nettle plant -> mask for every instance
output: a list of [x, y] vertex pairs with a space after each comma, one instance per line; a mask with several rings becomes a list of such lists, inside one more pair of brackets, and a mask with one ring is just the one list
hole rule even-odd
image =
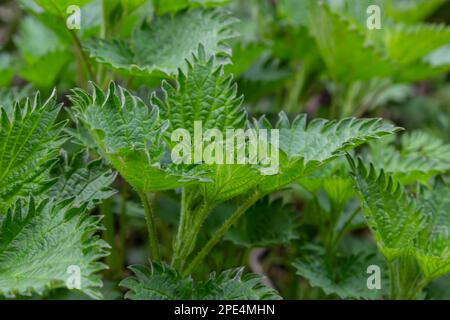
[[[248, 273], [233, 260], [234, 269], [210, 268], [217, 260], [226, 260], [226, 252], [217, 259], [214, 250], [230, 242], [247, 256], [252, 248], [276, 248], [282, 245], [287, 251], [283, 264], [298, 274], [290, 282], [299, 284], [306, 278], [311, 293], [317, 287], [328, 296], [344, 298], [422, 298], [431, 281], [450, 273], [449, 190], [446, 174], [450, 169], [450, 145], [423, 131], [403, 133], [397, 142], [395, 134], [403, 129], [381, 118], [308, 119], [306, 114], [293, 116], [284, 111], [252, 117], [242, 90], [252, 77], [271, 84], [285, 77], [276, 64], [266, 64], [255, 58], [261, 53], [259, 46], [239, 39], [235, 19], [219, 6], [229, 1], [58, 1], [35, 0], [22, 3], [30, 15], [25, 18], [20, 36], [15, 39], [23, 60], [20, 75], [45, 93], [58, 80], [62, 88], [72, 88], [70, 77], [77, 79], [77, 86], [59, 100], [54, 90], [46, 101], [29, 89], [0, 93], [0, 294], [7, 298], [50, 297], [61, 288], [77, 290], [93, 298], [102, 298], [102, 275], [128, 299], [280, 299], [276, 284], [263, 282], [260, 274]], [[406, 58], [398, 43], [433, 33], [443, 45], [447, 39], [447, 28], [417, 27], [414, 32], [393, 22], [402, 12], [391, 6], [392, 22], [383, 36], [362, 35], [357, 14], [335, 5], [305, 1], [307, 16], [284, 18], [288, 25], [299, 25], [315, 59], [304, 57], [304, 64], [294, 75], [286, 103], [288, 112], [304, 98], [305, 82], [313, 71], [324, 75], [335, 96], [329, 117], [358, 115], [372, 109], [374, 94], [360, 94], [360, 90], [420, 79], [446, 71], [449, 66], [433, 67], [422, 60], [437, 47], [429, 44]], [[278, 132], [267, 148], [277, 142], [277, 171], [267, 174], [267, 163], [260, 161], [210, 163], [206, 161], [173, 162], [173, 155], [180, 143], [172, 137], [180, 129], [194, 136], [197, 122], [206, 130], [267, 133]], [[127, 272], [122, 269], [126, 260], [127, 216], [133, 211], [132, 197], [141, 200], [135, 211], [144, 215], [148, 264], [132, 264]], [[91, 19], [78, 31], [62, 29], [69, 4], [81, 6], [81, 17], [101, 11], [100, 27]], [[378, 250], [365, 241], [362, 250], [345, 248], [353, 233], [369, 228]], [[158, 204], [158, 196], [169, 194], [180, 210], [167, 228], [167, 211]], [[381, 268], [379, 285], [369, 289], [367, 269], [374, 266]], [[242, 150], [248, 157], [253, 146], [249, 135], [242, 145], [231, 147], [235, 156]], [[300, 200], [301, 221], [288, 205], [292, 197]], [[285, 16], [292, 1], [281, 1], [275, 13]], [[41, 36], [34, 38], [35, 29], [43, 31], [51, 45], [40, 46]], [[67, 69], [68, 76], [60, 72], [71, 60], [72, 48], [77, 61]], [[215, 139], [203, 139], [203, 151], [215, 143]], [[364, 44], [372, 36], [379, 49]], [[52, 70], [43, 73], [50, 60]], [[358, 66], [349, 68], [348, 58]], [[241, 71], [252, 64], [249, 74]], [[186, 144], [193, 153], [196, 146]], [[231, 72], [242, 76], [236, 80]]]

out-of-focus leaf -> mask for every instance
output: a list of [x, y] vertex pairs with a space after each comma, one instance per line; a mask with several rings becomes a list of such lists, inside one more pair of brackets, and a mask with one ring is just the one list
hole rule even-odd
[[342, 299], [346, 299], [350, 298], [357, 299], [382, 299], [387, 292], [388, 284], [386, 273], [381, 272], [381, 290], [376, 289], [370, 290], [367, 286], [367, 280], [370, 275], [367, 272], [369, 266], [374, 265], [380, 267], [385, 265], [382, 260], [372, 253], [359, 253], [348, 257], [340, 256], [333, 261], [333, 265], [327, 265], [325, 258], [319, 255], [311, 255], [306, 258], [297, 260], [293, 264], [297, 271], [297, 274], [307, 279], [311, 286], [320, 288], [328, 295], [336, 295]]
[[96, 39], [86, 44], [87, 49], [92, 57], [101, 63], [107, 64], [116, 69], [122, 70], [134, 75], [147, 75], [166, 76], [176, 74], [178, 69], [185, 67], [185, 60], [190, 58], [192, 54], [197, 52], [199, 44], [203, 45], [207, 55], [214, 55], [218, 57], [217, 62], [224, 63], [229, 62], [230, 49], [226, 46], [226, 41], [236, 36], [230, 26], [236, 21], [220, 11], [198, 9], [181, 12], [173, 16], [167, 15], [156, 18], [151, 24], [144, 21], [135, 31], [130, 39], [126, 41], [120, 40], [109, 41]]
[[287, 245], [293, 240], [297, 238], [296, 228], [298, 224], [295, 218], [294, 213], [289, 211], [289, 209], [282, 204], [282, 200], [276, 200], [270, 204], [268, 196], [251, 207], [235, 226], [231, 228], [225, 236], [225, 240], [229, 240], [238, 245], [251, 248], [254, 247], [269, 247], [279, 245]]
[[183, 9], [190, 8], [195, 8], [199, 6], [205, 7], [209, 7], [220, 6], [230, 2], [230, 0], [153, 0], [153, 3], [156, 9], [157, 14], [162, 15], [168, 13], [174, 13]]

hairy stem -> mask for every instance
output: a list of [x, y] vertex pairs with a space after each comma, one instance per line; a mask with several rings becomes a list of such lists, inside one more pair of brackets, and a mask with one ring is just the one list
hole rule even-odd
[[159, 247], [157, 238], [156, 231], [155, 217], [153, 209], [149, 199], [145, 192], [138, 192], [142, 202], [144, 209], [146, 219], [149, 238], [150, 250], [151, 257], [153, 261], [160, 261]]
[[172, 262], [172, 266], [177, 269], [181, 269], [189, 256], [192, 252], [195, 246], [198, 235], [203, 224], [213, 207], [214, 206], [206, 202], [202, 202], [195, 210], [190, 207], [190, 200], [186, 193], [182, 199], [182, 207], [180, 219], [180, 224], [174, 249], [174, 253]]
[[254, 204], [259, 200], [261, 196], [259, 192], [256, 192], [243, 203], [224, 223], [214, 234], [214, 235], [201, 250], [194, 259], [184, 271], [183, 274], [186, 275], [192, 273], [195, 269], [204, 259], [208, 255], [212, 249], [220, 240], [225, 234], [228, 229], [235, 224], [244, 213]]

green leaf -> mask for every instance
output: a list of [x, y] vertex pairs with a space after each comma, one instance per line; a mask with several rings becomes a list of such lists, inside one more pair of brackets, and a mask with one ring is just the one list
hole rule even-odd
[[270, 247], [280, 245], [287, 245], [293, 240], [298, 238], [296, 228], [298, 224], [295, 219], [294, 213], [292, 212], [282, 204], [282, 200], [277, 200], [273, 202], [269, 202], [269, 198], [267, 197], [258, 202], [248, 210], [235, 226], [230, 229], [225, 236], [225, 240], [229, 240], [238, 245], [249, 248], [262, 247]]
[[94, 92], [93, 96], [80, 89], [73, 90], [73, 94], [70, 98], [74, 104], [75, 115], [84, 124], [103, 155], [112, 165], [132, 186], [141, 191], [153, 191], [173, 189], [196, 182], [202, 181], [201, 173], [196, 166], [182, 167], [167, 162], [164, 157], [165, 145], [161, 137], [167, 124], [159, 119], [159, 110], [155, 107], [148, 107], [143, 101], [126, 90], [119, 87], [119, 91], [116, 95], [116, 86], [112, 81], [106, 94], [93, 84]]
[[64, 17], [68, 16], [67, 10], [70, 6], [74, 5], [80, 7], [81, 7], [90, 2], [92, 0], [34, 0], [35, 3], [38, 4], [41, 8], [50, 13], [57, 16]]
[[[225, 133], [227, 129], [240, 128], [245, 129], [245, 123], [247, 114], [242, 105], [243, 96], [237, 96], [237, 87], [233, 80], [232, 76], [225, 75], [222, 67], [216, 67], [214, 63], [214, 57], [208, 56], [201, 45], [197, 53], [188, 64], [188, 70], [186, 74], [182, 71], [179, 72], [175, 87], [164, 81], [162, 86], [164, 99], [160, 99], [153, 95], [152, 103], [160, 108], [162, 118], [168, 120], [170, 124], [168, 132], [172, 132], [177, 129], [187, 129], [195, 140], [194, 132], [195, 122], [200, 121], [204, 133], [207, 129], [217, 129], [224, 135], [223, 142], [226, 138]], [[214, 202], [219, 202], [232, 198], [238, 194], [244, 193], [257, 184], [259, 177], [258, 170], [250, 165], [222, 164], [216, 164], [210, 165], [202, 164], [203, 170], [211, 173], [207, 176], [214, 182], [199, 187], [206, 198]]]
[[374, 78], [382, 78], [389, 77], [395, 73], [395, 68], [391, 61], [387, 60], [379, 49], [368, 43], [363, 29], [353, 23], [346, 17], [333, 12], [325, 5], [316, 5], [314, 11], [310, 16], [309, 29], [316, 41], [320, 52], [325, 62], [331, 77], [336, 81], [343, 82], [352, 82], [356, 80], [368, 80]]
[[56, 123], [60, 107], [56, 104], [55, 92], [51, 97], [42, 104], [38, 93], [32, 101], [27, 99], [17, 103], [10, 109], [11, 115], [6, 114], [8, 109], [2, 108], [0, 118], [1, 122], [0, 133], [0, 212], [4, 213], [5, 210], [19, 198], [26, 196], [30, 193], [39, 194], [49, 187], [49, 171], [58, 153], [60, 147], [64, 140], [61, 133], [65, 123]]
[[177, 76], [175, 87], [163, 80], [162, 87], [164, 96], [163, 100], [158, 99], [154, 94], [152, 98], [152, 103], [160, 108], [162, 118], [168, 120], [170, 124], [168, 132], [171, 132], [179, 128], [186, 129], [194, 136], [194, 121], [201, 121], [202, 130], [217, 129], [224, 133], [227, 128], [243, 128], [246, 120], [246, 112], [242, 105], [243, 97], [237, 95], [237, 86], [233, 81], [233, 77], [225, 75], [222, 67], [216, 67], [214, 64], [214, 57], [207, 55], [203, 46], [199, 46], [197, 54], [193, 55], [192, 61], [187, 61], [187, 74], [180, 70]]
[[188, 276], [184, 278], [175, 270], [167, 265], [159, 263], [153, 263], [149, 266], [140, 265], [129, 267], [136, 275], [122, 281], [120, 285], [129, 289], [125, 296], [126, 299], [139, 300], [178, 300], [182, 299], [189, 300], [256, 300], [281, 299], [273, 289], [262, 286], [260, 277], [255, 275], [242, 275], [243, 271], [242, 268], [224, 271], [218, 277], [214, 272], [210, 275], [208, 280], [194, 285], [192, 278]]
[[445, 25], [429, 24], [423, 24], [407, 25], [399, 24], [392, 27], [387, 27], [384, 33], [384, 39], [387, 55], [402, 66], [409, 64], [422, 58], [433, 51], [445, 45], [450, 43], [450, 27], [446, 27]]
[[429, 179], [436, 174], [445, 173], [450, 170], [450, 145], [428, 133], [420, 131], [415, 131], [404, 135], [401, 137], [401, 147], [398, 151], [393, 145], [382, 140], [371, 144], [371, 148], [370, 161], [375, 164], [377, 168], [382, 168], [386, 172], [392, 174], [403, 184], [409, 184], [418, 181], [427, 184]]
[[45, 201], [35, 205], [32, 197], [28, 204], [20, 201], [10, 210], [0, 225], [0, 294], [10, 297], [35, 293], [41, 294], [48, 289], [65, 287], [67, 281], [73, 272], [70, 268], [79, 268], [81, 278], [80, 290], [94, 298], [102, 298], [97, 288], [102, 286], [101, 280], [95, 273], [107, 267], [97, 260], [106, 255], [107, 244], [101, 240], [95, 235], [99, 230], [98, 218], [87, 215], [85, 207], [73, 208], [70, 200], [57, 203]]
[[207, 281], [197, 285], [193, 299], [200, 300], [280, 300], [281, 298], [274, 289], [265, 286], [261, 284], [261, 277], [254, 274], [247, 274], [243, 275], [244, 268], [239, 268], [235, 269], [227, 270], [217, 276], [213, 272]]
[[384, 4], [387, 12], [394, 20], [407, 23], [414, 23], [425, 19], [434, 12], [448, 0], [402, 0], [396, 1], [384, 0]]
[[201, 166], [208, 172], [208, 176], [212, 181], [209, 183], [200, 185], [195, 187], [200, 189], [200, 191], [204, 198], [211, 203], [219, 203], [233, 198], [239, 195], [248, 193], [251, 189], [256, 187], [262, 178], [261, 174], [256, 166], [239, 164], [219, 164], [221, 165]]
[[31, 83], [36, 87], [42, 89], [49, 89], [58, 82], [58, 77], [62, 74], [64, 66], [66, 66], [70, 61], [70, 57], [66, 53], [60, 52], [51, 52], [42, 57], [38, 60], [32, 62], [23, 67], [19, 71], [20, 76]]
[[389, 175], [382, 170], [378, 173], [372, 165], [367, 170], [360, 159], [357, 165], [349, 158], [353, 171], [353, 175], [356, 187], [362, 199], [362, 204], [367, 222], [380, 250], [389, 262], [397, 258], [403, 253], [413, 248], [415, 239], [420, 230], [425, 226], [425, 216], [421, 210], [410, 198], [405, 195], [403, 187]]
[[28, 16], [22, 20], [19, 28], [21, 34], [14, 40], [17, 46], [21, 57], [24, 63], [19, 70], [20, 75], [25, 79], [39, 88], [50, 89], [60, 75], [64, 66], [70, 62], [73, 57], [70, 51], [67, 50], [66, 45], [53, 31], [49, 29], [34, 17]]
[[382, 273], [382, 281], [380, 290], [370, 290], [367, 286], [367, 280], [370, 274], [367, 273], [368, 267], [372, 265], [380, 266], [382, 262], [374, 253], [359, 253], [347, 257], [343, 256], [339, 256], [333, 261], [333, 265], [328, 265], [324, 257], [319, 255], [310, 255], [305, 258], [296, 260], [293, 264], [297, 271], [298, 275], [303, 277], [308, 280], [311, 286], [320, 288], [328, 295], [336, 295], [342, 299], [381, 299], [386, 292], [386, 288], [388, 288], [387, 277]]
[[439, 183], [432, 190], [424, 188], [418, 197], [419, 206], [421, 206], [423, 212], [430, 215], [430, 220], [426, 228], [420, 233], [418, 238], [416, 255], [420, 268], [427, 279], [434, 279], [444, 275], [450, 272], [450, 200], [449, 196], [450, 192], [450, 186]]
[[402, 256], [413, 256], [418, 263], [421, 271], [428, 281], [444, 275], [450, 271], [450, 254], [449, 221], [450, 203], [448, 196], [450, 189], [443, 181], [438, 180], [433, 189], [420, 188], [415, 197], [407, 196], [398, 182], [382, 171], [378, 174], [372, 165], [367, 170], [359, 159], [357, 167], [353, 160], [349, 158], [354, 174], [355, 184], [361, 196], [368, 224], [374, 236], [378, 246], [388, 261], [392, 261]]
[[56, 199], [60, 200], [73, 198], [73, 206], [78, 207], [86, 203], [89, 209], [93, 207], [100, 201], [109, 198], [116, 193], [110, 187], [117, 176], [104, 166], [101, 160], [95, 160], [87, 163], [88, 154], [84, 151], [78, 152], [69, 160], [66, 151], [62, 150], [59, 163], [52, 172], [57, 182], [51, 188], [47, 194]]
[[0, 88], [5, 87], [9, 85], [11, 80], [15, 73], [15, 62], [12, 56], [8, 54], [4, 53], [3, 53], [1, 54], [0, 55]]
[[199, 6], [208, 7], [212, 7], [226, 4], [231, 0], [153, 0], [154, 5], [156, 9], [157, 15], [162, 15], [168, 13], [174, 13], [183, 9], [190, 8], [194, 8]]
[[295, 26], [307, 26], [308, 24], [310, 14], [313, 9], [314, 4], [315, 0], [306, 0], [302, 1], [290, 0], [281, 0], [277, 5], [278, 15], [289, 23]]
[[343, 154], [343, 152], [354, 148], [368, 141], [376, 139], [386, 135], [394, 133], [401, 129], [387, 123], [380, 119], [362, 119], [348, 118], [338, 121], [334, 120], [314, 119], [307, 124], [306, 115], [301, 115], [297, 117], [290, 123], [289, 119], [284, 113], [280, 113], [278, 122], [275, 128], [279, 129], [280, 148], [284, 156], [280, 156], [280, 174], [272, 176], [265, 176], [261, 185], [261, 190], [268, 193], [277, 190], [290, 183], [312, 172], [323, 165]]
[[220, 57], [217, 62], [222, 63], [228, 63], [229, 49], [226, 45], [226, 41], [234, 37], [235, 33], [230, 28], [235, 21], [227, 15], [217, 10], [204, 10], [198, 9], [180, 12], [174, 16], [168, 15], [158, 17], [150, 24], [145, 21], [137, 28], [130, 39], [126, 41], [118, 40], [107, 41], [96, 39], [86, 44], [86, 48], [92, 57], [101, 63], [107, 64], [116, 69], [127, 71], [131, 74], [145, 76], [152, 75], [166, 77], [174, 74], [184, 66], [184, 61], [197, 51], [199, 44], [203, 45], [207, 54]]
[[119, 285], [130, 290], [125, 294], [125, 299], [138, 300], [173, 300], [188, 299], [192, 297], [193, 283], [190, 277], [184, 278], [175, 270], [169, 266], [161, 263], [154, 262], [150, 266], [138, 265], [131, 266], [130, 270], [134, 273], [134, 277], [125, 278]]

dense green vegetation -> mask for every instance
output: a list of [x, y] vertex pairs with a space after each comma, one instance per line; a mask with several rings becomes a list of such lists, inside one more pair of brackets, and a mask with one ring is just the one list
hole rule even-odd
[[[0, 299], [450, 299], [450, 144], [450, 2], [441, 0], [103, 0], [19, 0], [0, 3]], [[172, 136], [181, 130], [195, 136], [198, 123], [214, 132], [249, 130], [273, 138], [267, 148], [277, 149], [277, 171], [269, 173], [267, 158], [244, 162], [172, 161], [177, 150], [197, 151], [196, 145], [177, 145]], [[250, 136], [231, 151], [251, 158], [252, 141]], [[217, 157], [217, 134], [202, 146]]]

